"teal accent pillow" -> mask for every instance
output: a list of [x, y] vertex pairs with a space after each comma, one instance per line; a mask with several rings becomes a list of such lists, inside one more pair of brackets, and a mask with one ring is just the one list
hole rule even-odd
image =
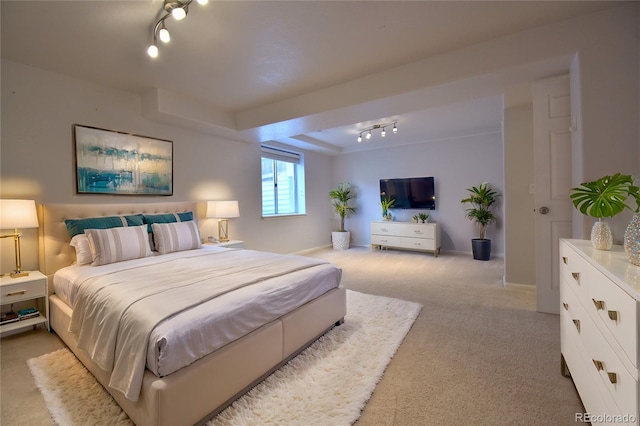
[[151, 233], [152, 231], [152, 223], [169, 223], [178, 222], [193, 221], [193, 212], [183, 212], [181, 213], [172, 213], [149, 215], [145, 214], [143, 217], [144, 223], [148, 224], [148, 232]]
[[132, 226], [139, 226], [144, 224], [142, 213], [137, 215], [116, 216], [100, 217], [77, 219], [66, 219], [65, 222], [66, 227], [71, 238], [72, 238], [76, 235], [84, 233], [85, 229], [108, 229], [117, 227]]

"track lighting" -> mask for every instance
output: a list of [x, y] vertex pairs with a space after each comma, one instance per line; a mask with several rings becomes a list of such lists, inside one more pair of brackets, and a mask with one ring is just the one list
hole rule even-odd
[[381, 129], [380, 137], [386, 137], [386, 127], [393, 126], [392, 133], [398, 133], [397, 124], [397, 120], [388, 123], [376, 124], [368, 128], [361, 130], [357, 139], [357, 142], [362, 142], [362, 136], [364, 133], [367, 140], [372, 137], [372, 131], [375, 130]]
[[155, 58], [158, 56], [158, 49], [156, 45], [154, 44], [150, 46], [149, 47], [147, 51], [147, 52], [150, 57]]
[[177, 7], [171, 10], [172, 17], [176, 20], [181, 20], [185, 18], [187, 14], [186, 9], [186, 7]]
[[168, 43], [170, 40], [170, 34], [168, 30], [166, 29], [164, 21], [162, 23], [162, 27], [159, 31], [158, 35], [161, 41], [165, 43]]
[[[160, 18], [156, 22], [153, 28], [153, 43], [147, 48], [147, 53], [150, 57], [155, 58], [158, 56], [159, 52], [157, 40], [159, 38], [164, 43], [168, 43], [170, 40], [170, 34], [166, 27], [166, 20], [170, 15], [176, 20], [183, 20], [187, 15], [189, 6], [193, 0], [164, 0]], [[206, 5], [209, 0], [196, 0], [201, 5]]]

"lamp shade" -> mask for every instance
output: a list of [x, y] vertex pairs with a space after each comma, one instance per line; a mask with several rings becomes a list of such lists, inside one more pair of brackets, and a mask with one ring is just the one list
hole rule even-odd
[[232, 218], [239, 217], [239, 210], [238, 201], [208, 201], [207, 205], [207, 209], [206, 218], [212, 218], [227, 219]]
[[2, 199], [0, 202], [0, 229], [34, 228], [38, 228], [39, 226], [35, 201], [31, 200]]

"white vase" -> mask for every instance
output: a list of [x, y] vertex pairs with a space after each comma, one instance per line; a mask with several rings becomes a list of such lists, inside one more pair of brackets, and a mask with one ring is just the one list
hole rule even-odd
[[640, 213], [634, 213], [631, 221], [626, 228], [624, 235], [624, 249], [630, 263], [640, 266]]
[[332, 233], [332, 244], [334, 250], [345, 250], [349, 249], [350, 239], [350, 232], [348, 231], [342, 232], [336, 231]]
[[610, 250], [613, 244], [613, 239], [611, 230], [608, 223], [599, 219], [594, 224], [591, 233], [591, 241], [594, 248], [598, 250]]

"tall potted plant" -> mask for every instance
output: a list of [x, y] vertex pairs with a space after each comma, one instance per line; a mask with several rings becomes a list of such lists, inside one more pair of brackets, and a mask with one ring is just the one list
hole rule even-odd
[[473, 258], [477, 260], [489, 260], [491, 253], [491, 240], [486, 238], [486, 227], [496, 221], [496, 217], [491, 209], [499, 194], [489, 186], [487, 182], [467, 189], [469, 196], [461, 200], [461, 203], [471, 206], [466, 209], [466, 217], [477, 224], [479, 228], [479, 238], [472, 239], [472, 248]]
[[604, 176], [596, 180], [582, 183], [579, 187], [571, 188], [570, 197], [575, 207], [583, 214], [597, 219], [593, 226], [591, 233], [591, 240], [593, 247], [599, 250], [610, 250], [613, 243], [613, 238], [610, 227], [603, 219], [607, 217], [613, 217], [627, 208], [632, 209], [625, 202], [629, 195], [636, 196], [639, 187], [634, 186], [632, 176], [619, 173], [609, 176]]
[[337, 188], [333, 189], [328, 193], [335, 211], [340, 217], [340, 227], [338, 231], [332, 232], [332, 245], [335, 250], [345, 250], [349, 248], [350, 236], [350, 232], [345, 230], [345, 218], [351, 214], [356, 214], [356, 208], [350, 205], [351, 201], [357, 197], [355, 191], [347, 181], [343, 183], [339, 184]]

